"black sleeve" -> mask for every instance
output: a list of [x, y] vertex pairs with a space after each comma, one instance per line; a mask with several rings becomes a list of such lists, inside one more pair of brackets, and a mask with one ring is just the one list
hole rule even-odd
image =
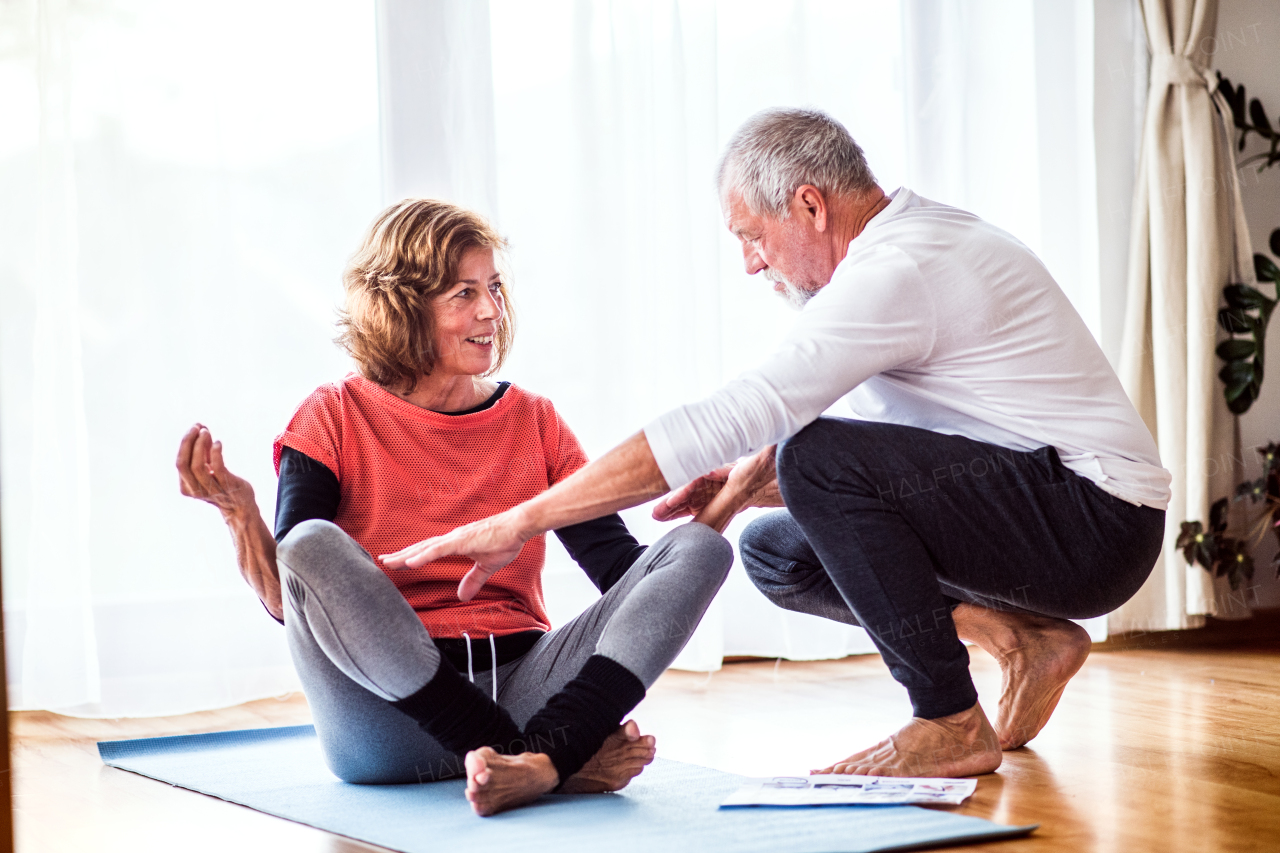
[[630, 533], [619, 515], [614, 514], [555, 530], [557, 536], [568, 552], [602, 593], [608, 591], [625, 573], [645, 551], [646, 546], [640, 545]]
[[337, 514], [341, 493], [339, 482], [335, 474], [323, 464], [290, 447], [284, 447], [281, 454], [275, 520], [275, 538], [278, 544], [299, 522], [311, 519], [333, 521]]

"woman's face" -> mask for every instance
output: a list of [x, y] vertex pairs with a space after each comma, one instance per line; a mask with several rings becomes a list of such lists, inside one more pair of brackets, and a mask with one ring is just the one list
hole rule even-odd
[[488, 372], [494, 365], [497, 355], [494, 338], [505, 312], [504, 298], [500, 290], [501, 278], [496, 266], [493, 249], [485, 247], [473, 247], [464, 253], [458, 268], [458, 279], [443, 293], [433, 298], [432, 306], [435, 324], [437, 361], [432, 374], [455, 375], [479, 375]]

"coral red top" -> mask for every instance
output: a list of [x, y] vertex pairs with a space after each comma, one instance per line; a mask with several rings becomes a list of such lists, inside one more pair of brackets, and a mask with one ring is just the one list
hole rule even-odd
[[[284, 445], [325, 464], [338, 478], [342, 495], [334, 522], [375, 558], [510, 508], [541, 493], [586, 464], [587, 458], [576, 438], [547, 399], [512, 385], [493, 407], [472, 414], [442, 415], [410, 404], [353, 372], [339, 382], [321, 386], [300, 405], [273, 446], [277, 474]], [[472, 602], [457, 599], [457, 585], [474, 562], [462, 556], [446, 557], [419, 569], [385, 570], [433, 637], [459, 637], [464, 630], [479, 636], [504, 635], [531, 630], [550, 630], [540, 578], [546, 551], [544, 534], [528, 541], [516, 559], [491, 577]]]

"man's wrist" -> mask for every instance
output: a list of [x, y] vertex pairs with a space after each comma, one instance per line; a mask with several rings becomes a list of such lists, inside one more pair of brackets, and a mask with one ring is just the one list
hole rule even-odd
[[506, 512], [509, 521], [523, 540], [527, 541], [547, 531], [548, 527], [541, 525], [541, 514], [537, 505], [538, 501], [536, 497], [535, 499], [516, 506]]

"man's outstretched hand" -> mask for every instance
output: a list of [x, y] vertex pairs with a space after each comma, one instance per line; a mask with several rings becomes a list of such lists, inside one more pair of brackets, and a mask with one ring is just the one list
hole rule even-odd
[[654, 520], [668, 521], [688, 516], [699, 517], [707, 507], [718, 501], [726, 487], [732, 491], [732, 499], [726, 494], [722, 500], [736, 507], [735, 512], [746, 507], [781, 507], [785, 505], [778, 490], [774, 460], [777, 446], [769, 446], [752, 456], [710, 472], [671, 492], [655, 503], [652, 513]]
[[651, 516], [658, 521], [668, 521], [696, 515], [711, 502], [723, 488], [734, 466], [728, 465], [715, 470], [684, 485], [670, 492], [655, 503]]
[[458, 588], [458, 598], [463, 601], [469, 601], [477, 594], [491, 576], [518, 556], [528, 538], [510, 518], [507, 512], [457, 528], [448, 534], [424, 540], [392, 554], [379, 557], [385, 566], [392, 569], [417, 568], [447, 556], [462, 555], [474, 560], [474, 566], [462, 579]]

